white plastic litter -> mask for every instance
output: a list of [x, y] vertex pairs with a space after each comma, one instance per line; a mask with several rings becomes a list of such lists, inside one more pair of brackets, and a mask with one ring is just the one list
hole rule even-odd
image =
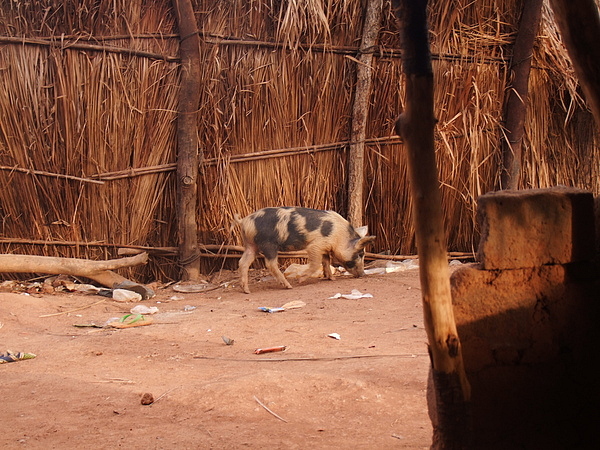
[[118, 322], [119, 322], [121, 318], [119, 317], [112, 317], [108, 319], [103, 326], [105, 327], [108, 326], [109, 323]]
[[363, 293], [356, 289], [353, 289], [350, 294], [345, 294], [337, 293], [333, 296], [328, 298], [333, 299], [341, 298], [350, 299], [371, 298], [373, 298], [373, 295], [369, 293]]
[[[284, 276], [289, 279], [298, 279], [302, 277], [308, 269], [308, 265], [296, 264], [291, 264], [284, 270]], [[323, 271], [322, 266], [315, 276], [316, 277], [323, 277]], [[332, 266], [330, 268], [333, 274], [337, 270]]]
[[114, 289], [112, 293], [112, 297], [115, 301], [122, 302], [126, 302], [141, 301], [142, 297], [139, 293], [124, 289]]
[[295, 264], [290, 264], [285, 270], [284, 272], [284, 276], [289, 279], [296, 279], [301, 277], [305, 271], [307, 267], [307, 265]]
[[133, 314], [154, 314], [158, 312], [159, 311], [158, 307], [149, 307], [145, 305], [137, 305], [129, 310]]
[[341, 336], [337, 333], [330, 333], [329, 335], [328, 333], [328, 337], [335, 338], [333, 339], [340, 340], [341, 338]]

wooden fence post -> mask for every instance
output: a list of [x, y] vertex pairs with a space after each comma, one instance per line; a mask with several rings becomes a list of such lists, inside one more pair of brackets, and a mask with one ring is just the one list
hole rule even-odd
[[454, 319], [450, 286], [448, 261], [440, 192], [434, 148], [434, 127], [436, 121], [433, 110], [433, 73], [429, 48], [426, 12], [428, 0], [394, 0], [393, 4], [400, 30], [403, 69], [406, 79], [406, 98], [405, 109], [396, 123], [396, 132], [403, 138], [408, 155], [409, 174], [415, 221], [425, 326], [428, 338], [436, 403], [434, 430], [431, 448], [467, 448], [470, 437], [470, 388], [464, 369], [461, 347]]
[[502, 154], [501, 189], [518, 189], [520, 179], [522, 152], [522, 142], [524, 134], [524, 125], [528, 101], [528, 86], [534, 42], [538, 31], [541, 15], [543, 0], [526, 0], [524, 3], [518, 32], [513, 48], [509, 74], [512, 78], [507, 95], [504, 114], [505, 118], [505, 134], [502, 140]]
[[181, 279], [195, 281], [200, 280], [200, 258], [198, 248], [197, 219], [197, 182], [200, 161], [197, 122], [197, 114], [200, 97], [200, 58], [199, 39], [196, 20], [192, 5], [191, 0], [174, 0], [174, 4], [178, 23], [180, 37], [181, 81], [178, 104], [177, 133], [178, 146], [177, 163], [177, 193], [178, 203], [177, 208], [179, 261], [183, 271]]
[[363, 27], [363, 35], [360, 48], [353, 108], [351, 139], [349, 158], [348, 207], [348, 220], [353, 226], [358, 227], [363, 225], [364, 205], [363, 197], [364, 183], [364, 152], [366, 132], [366, 126], [369, 110], [372, 80], [372, 71], [373, 55], [381, 23], [382, 13], [382, 0], [368, 0], [365, 21]]

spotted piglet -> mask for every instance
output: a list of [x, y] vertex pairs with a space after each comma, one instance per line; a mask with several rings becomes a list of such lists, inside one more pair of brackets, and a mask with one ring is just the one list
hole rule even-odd
[[301, 278], [300, 282], [317, 275], [322, 264], [325, 277], [332, 280], [333, 276], [330, 266], [331, 256], [347, 270], [357, 277], [364, 276], [364, 248], [375, 239], [375, 236], [367, 236], [367, 226], [356, 228], [336, 212], [297, 207], [272, 207], [259, 210], [238, 221], [240, 225], [245, 250], [239, 262], [239, 267], [242, 291], [250, 293], [248, 285], [248, 270], [260, 251], [264, 256], [267, 268], [284, 287], [291, 289], [292, 287], [279, 269], [277, 256], [279, 251], [307, 250], [308, 256], [308, 268]]

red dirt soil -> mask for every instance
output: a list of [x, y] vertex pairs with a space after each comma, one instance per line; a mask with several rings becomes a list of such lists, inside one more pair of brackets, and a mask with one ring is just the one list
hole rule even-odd
[[[338, 277], [335, 281], [315, 280], [286, 291], [272, 281], [260, 281], [256, 276], [250, 284], [252, 294], [242, 294], [237, 283], [202, 293], [178, 293], [172, 287], [156, 288], [157, 297], [140, 303], [160, 308], [151, 325], [121, 329], [73, 327], [79, 324], [104, 324], [109, 318], [123, 316], [136, 303], [119, 303], [110, 299], [75, 312], [63, 313], [101, 301], [104, 297], [69, 293], [39, 294], [0, 293], [0, 354], [7, 350], [37, 354], [34, 359], [0, 365], [1, 424], [0, 449], [133, 448], [224, 449], [251, 448], [290, 449], [298, 448], [341, 449], [429, 448], [433, 431], [427, 412], [426, 389], [429, 366], [417, 269], [360, 278]], [[259, 306], [278, 307], [296, 299], [306, 303], [305, 307], [274, 313], [260, 312]], [[335, 293], [349, 294], [353, 288], [373, 295], [373, 299], [330, 299]], [[255, 349], [283, 345], [288, 347], [284, 352], [255, 355]], [[144, 393], [153, 394], [154, 404], [142, 405], [141, 400]], [[234, 340], [233, 345], [225, 345], [222, 335]], [[340, 341], [327, 336], [338, 332]], [[39, 316], [64, 312], [50, 317]]]

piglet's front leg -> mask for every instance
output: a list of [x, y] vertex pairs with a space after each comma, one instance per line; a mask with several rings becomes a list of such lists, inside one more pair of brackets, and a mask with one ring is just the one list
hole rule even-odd
[[331, 270], [331, 258], [329, 253], [326, 253], [322, 255], [322, 263], [324, 278], [330, 280], [334, 280], [334, 278], [333, 274]]
[[324, 256], [318, 248], [311, 248], [307, 248], [308, 258], [308, 266], [305, 270], [303, 274], [299, 279], [299, 283], [302, 283], [308, 279], [318, 276], [322, 265]]

